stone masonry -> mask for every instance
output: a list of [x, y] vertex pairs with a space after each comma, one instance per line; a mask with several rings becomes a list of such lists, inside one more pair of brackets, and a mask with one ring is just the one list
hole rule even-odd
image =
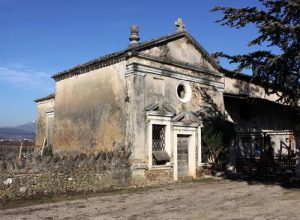
[[0, 161], [0, 200], [3, 206], [7, 201], [58, 194], [89, 192], [103, 192], [118, 189], [125, 187], [132, 187], [159, 184], [173, 181], [173, 177], [170, 171], [161, 172], [148, 171], [145, 179], [132, 176], [131, 164], [129, 158], [131, 153], [129, 148], [122, 146], [117, 148], [112, 152], [97, 152], [91, 155], [83, 154], [44, 156], [39, 155], [32, 159], [12, 159]]

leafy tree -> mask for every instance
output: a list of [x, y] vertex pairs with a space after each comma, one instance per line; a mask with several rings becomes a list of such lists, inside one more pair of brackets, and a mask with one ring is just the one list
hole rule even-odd
[[219, 170], [224, 170], [227, 162], [227, 157], [229, 148], [232, 141], [235, 135], [234, 125], [230, 122], [219, 116], [209, 117], [203, 118], [203, 122], [202, 137], [201, 136], [204, 151], [204, 155], [210, 163], [211, 161], [213, 166], [212, 168], [214, 171]]
[[[223, 18], [217, 21], [215, 21], [223, 25], [235, 28], [242, 28], [250, 24], [255, 25], [258, 30], [258, 36], [249, 42], [249, 46], [256, 45], [262, 46], [262, 49], [257, 51], [238, 55], [229, 55], [221, 52], [216, 55], [229, 59], [230, 63], [234, 63], [238, 64], [236, 71], [240, 72], [244, 69], [251, 69], [253, 74], [253, 80], [259, 81], [266, 88], [267, 94], [276, 93], [281, 97], [277, 100], [294, 106], [298, 104], [300, 96], [300, 23], [300, 0], [259, 0], [263, 6], [261, 10], [256, 7], [233, 8], [231, 7], [222, 7], [218, 6], [212, 9], [212, 11], [219, 11], [223, 13]], [[280, 53], [275, 53], [271, 51], [271, 47], [275, 47], [279, 48]]]
[[203, 122], [203, 128], [201, 129], [202, 155], [204, 161], [212, 163], [212, 171], [224, 171], [228, 161], [227, 159], [230, 146], [235, 136], [235, 128], [233, 123], [225, 119], [223, 111], [216, 104], [212, 98], [211, 94], [208, 93], [206, 89], [196, 86], [194, 88], [200, 95], [206, 105], [204, 106], [200, 106], [200, 110], [195, 113], [202, 118]]

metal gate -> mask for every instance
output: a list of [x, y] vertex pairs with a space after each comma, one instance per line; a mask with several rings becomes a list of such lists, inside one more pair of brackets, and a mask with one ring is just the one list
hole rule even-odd
[[278, 131], [274, 132], [250, 132], [238, 133], [236, 143], [237, 143], [236, 166], [236, 170], [239, 175], [245, 175], [250, 177], [275, 178], [288, 178], [295, 176], [296, 166], [296, 158], [295, 131]]
[[275, 178], [287, 178], [287, 179], [293, 176], [295, 176], [296, 168], [296, 160], [294, 159], [276, 158], [269, 159], [271, 158], [266, 159], [260, 158], [246, 158], [238, 157], [236, 161], [236, 168], [238, 175], [245, 175], [251, 177]]

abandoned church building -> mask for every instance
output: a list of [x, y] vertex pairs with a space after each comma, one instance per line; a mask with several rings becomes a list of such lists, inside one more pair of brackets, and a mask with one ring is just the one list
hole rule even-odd
[[236, 138], [229, 151], [229, 156], [232, 167], [236, 166], [236, 157], [247, 158], [255, 158], [260, 156], [266, 145], [272, 149], [274, 157], [278, 156], [295, 157], [300, 146], [296, 131], [299, 127], [299, 120], [296, 112], [288, 106], [275, 102], [279, 98], [274, 94], [268, 95], [258, 82], [250, 81], [251, 77], [240, 74], [234, 74], [221, 68], [216, 58], [206, 51], [185, 29], [181, 18], [175, 22], [177, 29], [175, 33], [140, 43], [139, 27], [134, 25], [130, 28], [129, 45], [126, 49], [112, 53], [56, 74], [51, 77], [55, 80], [55, 93], [36, 100], [37, 110], [36, 152], [40, 152], [45, 145], [51, 145], [54, 154], [95, 154], [95, 152], [113, 152], [120, 143], [130, 147], [131, 154], [129, 158], [131, 167], [132, 177], [150, 178], [149, 171], [176, 181], [187, 176], [196, 178], [198, 169], [208, 162], [201, 145], [201, 136], [203, 129], [201, 113], [210, 114], [204, 110], [211, 107], [222, 113], [226, 119], [234, 124], [236, 133]]

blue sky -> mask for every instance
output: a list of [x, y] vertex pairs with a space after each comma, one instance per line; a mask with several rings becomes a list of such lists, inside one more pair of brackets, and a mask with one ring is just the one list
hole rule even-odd
[[[142, 41], [168, 34], [175, 31], [174, 21], [181, 16], [186, 24], [187, 31], [191, 34], [210, 52], [223, 51], [229, 54], [243, 53], [254, 49], [248, 48], [246, 43], [256, 35], [256, 31], [254, 27], [236, 30], [221, 26], [215, 22], [222, 14], [209, 12], [216, 5], [239, 7], [260, 5], [256, 0], [188, 0], [184, 1], [170, 0], [117, 0], [113, 1], [85, 0], [0, 0], [0, 97], [1, 101], [0, 116], [0, 126], [13, 126], [36, 120], [36, 107], [33, 100], [54, 92], [54, 82], [50, 77], [55, 73], [114, 51], [125, 48], [128, 44], [129, 28], [131, 24], [138, 24], [140, 28], [140, 36]], [[227, 63], [222, 60], [221, 65], [229, 67]]]

